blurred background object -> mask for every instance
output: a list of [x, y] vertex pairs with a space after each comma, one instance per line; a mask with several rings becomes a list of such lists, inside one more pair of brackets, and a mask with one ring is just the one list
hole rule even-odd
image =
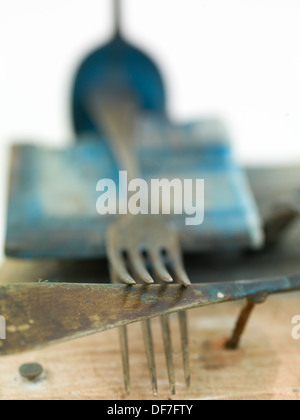
[[[237, 156], [242, 163], [253, 164], [297, 163], [300, 159], [300, 56], [299, 50], [300, 28], [300, 4], [298, 0], [189, 0], [185, 2], [181, 0], [123, 0], [126, 5], [123, 28], [127, 39], [148, 52], [162, 69], [168, 89], [168, 112], [177, 121], [214, 115], [224, 118], [231, 131]], [[0, 49], [1, 57], [0, 78], [0, 110], [1, 114], [0, 131], [0, 162], [1, 166], [0, 189], [0, 238], [3, 239], [7, 158], [7, 145], [13, 142], [47, 143], [58, 147], [68, 143], [73, 137], [70, 116], [70, 91], [75, 68], [90, 50], [109, 39], [113, 30], [110, 17], [111, 0], [42, 0], [11, 0], [1, 3], [0, 26]]]
[[[108, 42], [88, 54], [80, 64], [75, 74], [72, 92], [72, 99], [71, 110], [73, 127], [78, 140], [83, 140], [80, 136], [96, 136], [105, 137], [107, 133], [99, 119], [99, 112], [98, 108], [100, 100], [103, 109], [103, 100], [109, 96], [117, 96], [116, 107], [120, 100], [127, 107], [137, 107], [140, 111], [154, 113], [161, 117], [166, 115], [166, 93], [163, 79], [159, 69], [150, 57], [127, 41], [123, 31], [123, 12], [125, 4], [123, 0], [111, 0], [111, 13], [114, 24], [112, 35]], [[110, 114], [114, 112], [111, 108]]]

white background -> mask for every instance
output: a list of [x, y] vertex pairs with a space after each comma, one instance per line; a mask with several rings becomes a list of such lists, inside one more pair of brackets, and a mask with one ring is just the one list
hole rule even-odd
[[[244, 163], [278, 164], [300, 162], [300, 0], [124, 0], [124, 32], [129, 39], [153, 56], [163, 71], [168, 86], [170, 115], [175, 119], [182, 120], [212, 115], [220, 116], [227, 122], [239, 160]], [[108, 39], [112, 26], [110, 15], [112, 0], [0, 0], [0, 209], [0, 248], [4, 229], [5, 193], [7, 161], [7, 145], [13, 141], [28, 141], [64, 145], [72, 140], [68, 110], [71, 81], [76, 67], [87, 51]]]

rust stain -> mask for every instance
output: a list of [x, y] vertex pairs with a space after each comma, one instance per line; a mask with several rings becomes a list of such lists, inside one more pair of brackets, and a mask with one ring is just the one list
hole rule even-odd
[[229, 366], [231, 366], [239, 362], [243, 356], [244, 352], [239, 349], [235, 351], [230, 351], [225, 349], [226, 342], [228, 341], [228, 337], [222, 337], [212, 341], [204, 341], [203, 345], [201, 357], [204, 363], [204, 368], [208, 370], [216, 370], [223, 369]]

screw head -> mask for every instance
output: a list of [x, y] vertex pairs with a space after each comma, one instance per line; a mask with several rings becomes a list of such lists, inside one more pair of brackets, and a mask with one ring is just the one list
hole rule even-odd
[[27, 364], [24, 364], [19, 368], [19, 372], [22, 377], [30, 381], [33, 381], [37, 379], [43, 372], [43, 368], [40, 364], [36, 363], [31, 363]]

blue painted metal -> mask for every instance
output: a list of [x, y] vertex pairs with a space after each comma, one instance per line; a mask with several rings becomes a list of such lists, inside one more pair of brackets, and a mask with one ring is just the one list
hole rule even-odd
[[109, 43], [93, 52], [83, 61], [76, 75], [73, 88], [72, 99], [72, 116], [74, 128], [79, 141], [84, 139], [83, 135], [91, 134], [98, 135], [99, 140], [104, 134], [98, 130], [92, 121], [87, 110], [87, 103], [89, 93], [97, 91], [109, 90], [121, 95], [129, 93], [134, 95], [140, 109], [155, 112], [162, 115], [166, 114], [166, 93], [162, 77], [155, 63], [144, 53], [126, 41], [118, 34]]
[[[11, 191], [8, 210], [6, 252], [8, 256], [27, 258], [89, 258], [105, 256], [105, 236], [107, 227], [117, 216], [100, 216], [96, 211], [96, 202], [99, 195], [96, 190], [96, 184], [100, 179], [109, 178], [118, 183], [118, 168], [107, 142], [100, 142], [96, 139], [84, 139], [74, 146], [61, 150], [53, 150], [35, 146], [16, 146], [14, 154]], [[137, 142], [137, 150], [144, 178], [200, 178], [205, 180], [205, 219], [203, 224], [198, 226], [185, 226], [185, 215], [171, 215], [168, 220], [177, 226], [184, 251], [194, 252], [224, 249], [256, 248], [262, 245], [263, 238], [260, 218], [248, 184], [242, 170], [236, 165], [226, 131], [222, 124], [215, 120], [205, 120], [182, 126], [172, 124], [165, 119], [152, 117], [140, 120], [136, 130]]]

